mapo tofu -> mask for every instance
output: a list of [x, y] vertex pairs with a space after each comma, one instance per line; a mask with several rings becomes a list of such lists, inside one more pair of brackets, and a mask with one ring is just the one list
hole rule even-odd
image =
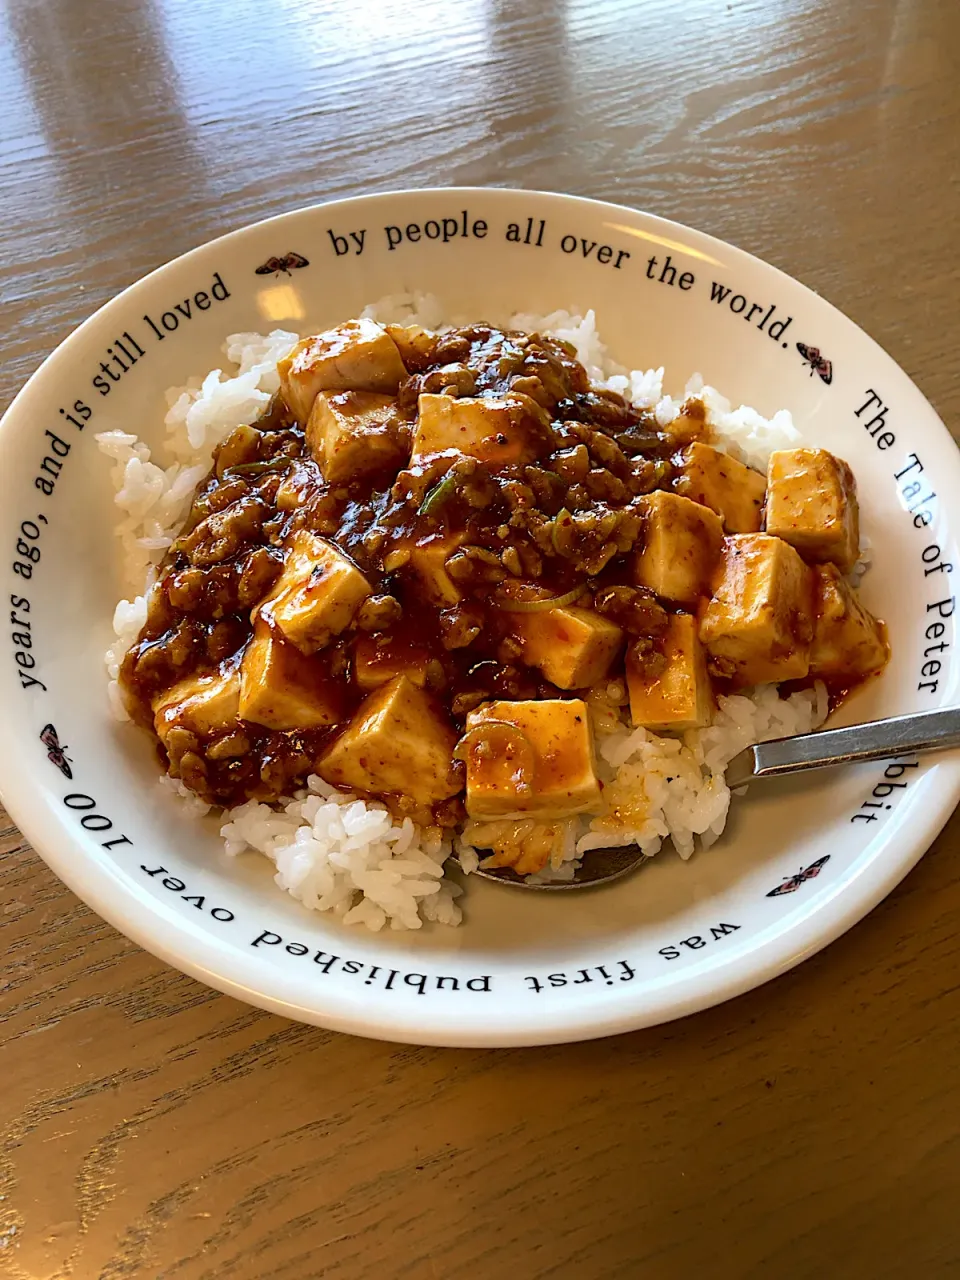
[[710, 724], [718, 695], [756, 682], [826, 680], [839, 691], [880, 670], [888, 657], [883, 628], [863, 607], [845, 576], [860, 555], [856, 492], [849, 467], [822, 449], [774, 452], [767, 476], [716, 446], [702, 401], [693, 396], [669, 424], [592, 384], [569, 342], [480, 324], [440, 332], [361, 319], [303, 338], [278, 364], [280, 391], [259, 420], [239, 427], [219, 445], [181, 533], [167, 552], [149, 597], [147, 622], [123, 663], [120, 684], [132, 717], [152, 730], [170, 773], [214, 805], [290, 796], [313, 772], [341, 790], [382, 799], [394, 813], [449, 827], [468, 817], [560, 819], [601, 805], [602, 793], [589, 701], [626, 686], [633, 724], [666, 734]]

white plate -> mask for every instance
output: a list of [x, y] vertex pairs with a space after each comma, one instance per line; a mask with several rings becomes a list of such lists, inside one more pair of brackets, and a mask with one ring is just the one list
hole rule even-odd
[[[11, 618], [0, 676], [0, 787], [14, 818], [53, 870], [96, 911], [157, 956], [223, 991], [288, 1016], [359, 1034], [436, 1045], [518, 1045], [572, 1040], [639, 1028], [714, 1004], [774, 977], [840, 935], [886, 895], [925, 851], [960, 797], [958, 754], [858, 767], [763, 788], [737, 802], [722, 842], [684, 864], [668, 848], [640, 875], [591, 893], [537, 895], [470, 882], [462, 928], [373, 935], [306, 910], [275, 887], [265, 858], [225, 858], [212, 828], [186, 820], [156, 787], [157, 766], [146, 735], [109, 720], [101, 660], [119, 587], [108, 467], [91, 437], [117, 427], [159, 440], [166, 387], [222, 364], [221, 343], [230, 331], [283, 327], [309, 331], [349, 317], [380, 295], [414, 289], [435, 292], [454, 314], [499, 318], [516, 309], [593, 308], [612, 353], [629, 367], [667, 366], [667, 389], [680, 389], [695, 370], [730, 397], [767, 413], [788, 406], [806, 439], [839, 452], [854, 468], [875, 565], [862, 590], [867, 604], [889, 622], [893, 659], [885, 675], [849, 702], [840, 720], [862, 720], [952, 705], [957, 687], [954, 616], [960, 471], [954, 442], [920, 392], [869, 337], [806, 287], [729, 245], [647, 214], [572, 197], [501, 190], [448, 189], [375, 196], [301, 210], [230, 234], [177, 259], [128, 289], [81, 326], [40, 368], [5, 415], [0, 432], [5, 611], [29, 623], [30, 646]], [[117, 382], [104, 378], [98, 365], [125, 334], [144, 352]], [[69, 781], [49, 759], [39, 734], [53, 723], [73, 765]], [[310, 265], [280, 274], [255, 274], [264, 261], [294, 251]], [[816, 347], [833, 368], [829, 385], [814, 371], [797, 346]], [[825, 857], [820, 874], [772, 897], [787, 878]]]

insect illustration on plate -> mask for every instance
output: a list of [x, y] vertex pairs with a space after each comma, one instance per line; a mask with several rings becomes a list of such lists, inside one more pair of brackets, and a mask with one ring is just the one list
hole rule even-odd
[[782, 884], [766, 894], [767, 897], [775, 897], [795, 892], [804, 882], [817, 877], [825, 864], [829, 859], [831, 855], [826, 855], [807, 866], [794, 875], [785, 878]]
[[281, 273], [290, 274], [293, 269], [299, 269], [309, 266], [309, 260], [299, 253], [289, 252], [281, 257], [272, 257], [255, 269], [255, 273], [259, 275], [268, 275], [273, 274], [277, 276]]
[[48, 759], [59, 768], [68, 779], [72, 779], [72, 771], [70, 767], [70, 758], [66, 756], [67, 746], [61, 746], [57, 732], [53, 724], [46, 724], [39, 735], [41, 741], [47, 749]]
[[798, 342], [796, 345], [805, 362], [809, 364], [811, 376], [816, 372], [823, 382], [828, 385], [832, 382], [832, 362], [821, 355], [818, 348]]

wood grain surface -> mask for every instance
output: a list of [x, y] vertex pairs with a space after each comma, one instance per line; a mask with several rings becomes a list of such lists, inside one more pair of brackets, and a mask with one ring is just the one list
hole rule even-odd
[[[960, 821], [955, 819], [902, 887], [850, 934], [776, 983], [676, 1025], [580, 1046], [510, 1052], [417, 1050], [338, 1036], [249, 1009], [165, 967], [104, 924], [59, 884], [7, 821], [0, 834], [4, 973], [0, 1012], [0, 1274], [23, 1280], [284, 1278], [650, 1278], [654, 1280], [944, 1277], [960, 1275], [960, 943]], [[955, 433], [960, 425], [960, 257], [960, 4], [941, 0], [204, 0], [0, 0], [0, 405], [81, 318], [148, 269], [226, 229], [319, 199], [410, 185], [499, 184], [564, 190], [639, 205], [728, 239], [806, 281], [863, 325], [917, 381]]]

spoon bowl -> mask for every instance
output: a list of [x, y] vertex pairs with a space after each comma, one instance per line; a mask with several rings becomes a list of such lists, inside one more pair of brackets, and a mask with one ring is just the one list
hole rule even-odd
[[[512, 868], [485, 869], [481, 867], [471, 873], [481, 878], [523, 889], [557, 891], [587, 888], [619, 879], [637, 870], [649, 859], [636, 845], [592, 850], [576, 869], [572, 877], [567, 880], [537, 880], [518, 875]], [[459, 859], [454, 855], [450, 861], [460, 866]]]

